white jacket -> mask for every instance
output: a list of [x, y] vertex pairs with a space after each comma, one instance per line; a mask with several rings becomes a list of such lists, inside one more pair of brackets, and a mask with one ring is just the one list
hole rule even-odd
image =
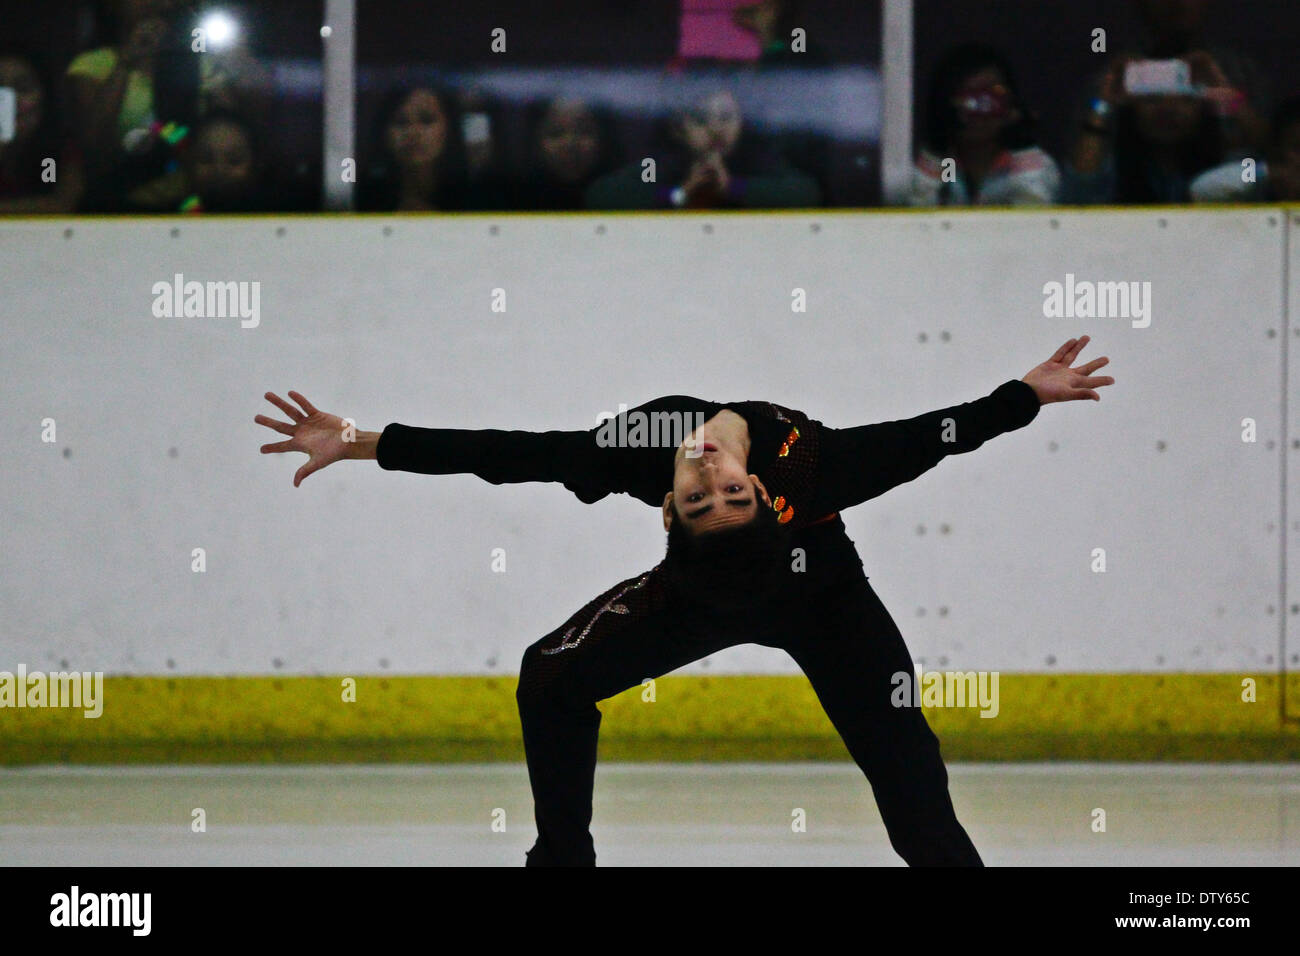
[[1001, 155], [982, 184], [977, 199], [972, 203], [963, 170], [958, 165], [954, 170], [952, 182], [943, 182], [943, 160], [927, 150], [922, 150], [915, 163], [910, 202], [913, 206], [964, 205], [1048, 205], [1058, 203], [1061, 184], [1061, 171], [1051, 156], [1037, 146], [1025, 149], [1006, 151]]

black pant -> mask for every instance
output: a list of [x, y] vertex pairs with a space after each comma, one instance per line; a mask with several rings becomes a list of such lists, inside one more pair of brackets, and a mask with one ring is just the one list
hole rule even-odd
[[[892, 706], [893, 674], [915, 672], [912, 658], [896, 625], [868, 582], [838, 521], [839, 529], [822, 529], [798, 544], [808, 545], [808, 571], [790, 574], [791, 586], [758, 602], [751, 611], [740, 614], [705, 613], [684, 615], [674, 607], [660, 607], [620, 628], [582, 638], [581, 629], [596, 601], [525, 651], [517, 693], [538, 834], [526, 865], [595, 865], [595, 851], [590, 829], [600, 713], [595, 703], [735, 644], [753, 643], [785, 649], [803, 670], [831, 721], [871, 786], [892, 846], [909, 865], [983, 865], [974, 845], [956, 818], [938, 742], [919, 708]], [[817, 537], [839, 536], [833, 547], [818, 547]]]

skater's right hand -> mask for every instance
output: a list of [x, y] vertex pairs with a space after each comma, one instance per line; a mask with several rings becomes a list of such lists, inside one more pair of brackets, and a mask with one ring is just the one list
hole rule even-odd
[[292, 425], [260, 415], [255, 416], [254, 421], [282, 434], [290, 436], [288, 440], [261, 446], [261, 453], [280, 453], [290, 451], [300, 451], [309, 454], [309, 460], [299, 468], [294, 477], [293, 483], [297, 488], [305, 477], [335, 462], [350, 457], [351, 444], [344, 441], [344, 432], [351, 426], [338, 416], [319, 411], [298, 392], [290, 390], [287, 394], [302, 407], [302, 411], [273, 393], [267, 392], [264, 397], [278, 407], [294, 421]]

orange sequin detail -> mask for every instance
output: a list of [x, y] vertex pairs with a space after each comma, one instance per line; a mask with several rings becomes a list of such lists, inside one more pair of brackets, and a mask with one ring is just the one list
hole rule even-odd
[[[786, 507], [786, 501], [783, 496], [779, 496], [773, 501], [772, 508], [779, 513], [777, 522], [784, 524], [792, 520], [794, 515], [794, 507]], [[778, 457], [783, 458], [788, 456], [790, 448], [800, 436], [799, 429], [793, 425], [785, 441], [779, 448]]]

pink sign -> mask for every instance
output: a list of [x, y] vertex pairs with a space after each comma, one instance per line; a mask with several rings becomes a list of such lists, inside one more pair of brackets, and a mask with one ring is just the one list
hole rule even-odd
[[680, 35], [678, 55], [685, 58], [701, 57], [752, 61], [758, 59], [761, 51], [759, 39], [754, 33], [734, 24], [733, 15], [738, 8], [753, 5], [754, 0], [682, 0]]

